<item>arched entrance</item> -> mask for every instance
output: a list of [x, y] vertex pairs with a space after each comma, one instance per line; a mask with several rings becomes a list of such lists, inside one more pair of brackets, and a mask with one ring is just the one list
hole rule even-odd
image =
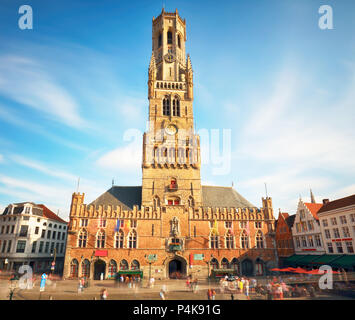
[[251, 260], [247, 259], [245, 259], [242, 263], [242, 267], [241, 269], [242, 275], [247, 276], [252, 276], [253, 274], [253, 262]]
[[168, 270], [169, 278], [172, 279], [180, 279], [186, 276], [186, 261], [182, 259], [176, 258], [172, 260], [171, 260], [168, 265]]
[[98, 259], [94, 264], [94, 280], [99, 280], [101, 279], [101, 275], [103, 272], [103, 278], [105, 279], [106, 264], [104, 260]]

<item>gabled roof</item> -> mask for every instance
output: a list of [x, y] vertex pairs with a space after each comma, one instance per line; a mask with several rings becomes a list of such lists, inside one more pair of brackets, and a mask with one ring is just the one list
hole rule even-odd
[[58, 221], [59, 222], [68, 224], [67, 223], [67, 222], [62, 219], [57, 215], [54, 213], [44, 205], [42, 204], [37, 205], [43, 209], [43, 216], [49, 219]]
[[304, 203], [304, 204], [308, 209], [316, 220], [320, 220], [319, 219], [317, 214], [320, 209], [323, 205], [324, 204], [314, 203]]
[[207, 186], [202, 186], [202, 207], [219, 207], [223, 208], [224, 207], [229, 208], [233, 207], [240, 208], [256, 208], [256, 206], [251, 203], [243, 197], [236, 191], [231, 187]]
[[349, 206], [355, 204], [355, 194], [353, 195], [339, 199], [332, 201], [329, 202], [323, 205], [321, 209], [317, 212], [320, 213], [336, 209]]
[[118, 206], [122, 206], [122, 210], [133, 210], [133, 205], [141, 206], [142, 190], [142, 186], [113, 186], [90, 204], [91, 205], [97, 206], [101, 205], [105, 207], [111, 205], [114, 207]]
[[291, 230], [291, 229], [293, 226], [295, 220], [296, 214], [289, 216], [285, 219], [288, 226], [290, 230]]

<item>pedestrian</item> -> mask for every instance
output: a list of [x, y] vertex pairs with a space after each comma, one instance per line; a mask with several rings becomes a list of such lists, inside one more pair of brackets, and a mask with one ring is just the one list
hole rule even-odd
[[235, 294], [231, 293], [231, 300], [234, 300], [234, 295]]
[[239, 280], [239, 292], [242, 293], [243, 293], [244, 284], [243, 279], [243, 277], [240, 282]]
[[78, 285], [78, 294], [80, 294], [83, 290], [82, 286], [82, 282], [80, 278], [79, 280]]
[[212, 292], [210, 288], [207, 290], [207, 296], [208, 300], [211, 300], [212, 298]]
[[44, 292], [46, 281], [48, 277], [46, 273], [43, 273], [41, 277], [40, 288], [41, 293], [43, 290]]
[[106, 288], [105, 288], [101, 290], [100, 297], [101, 300], [107, 300], [108, 294], [108, 293]]
[[165, 300], [165, 295], [163, 289], [161, 289], [160, 292], [160, 298], [163, 300]]
[[245, 286], [245, 294], [248, 300], [250, 299], [249, 294], [249, 281], [250, 280], [246, 279], [244, 284]]
[[215, 300], [216, 294], [216, 292], [213, 288], [212, 290], [212, 294], [211, 292], [212, 300]]

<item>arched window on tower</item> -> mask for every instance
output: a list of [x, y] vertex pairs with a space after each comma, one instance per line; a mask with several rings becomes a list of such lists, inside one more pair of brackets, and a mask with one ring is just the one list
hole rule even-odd
[[170, 116], [170, 99], [167, 97], [166, 96], [163, 100], [163, 115], [168, 116]]
[[155, 196], [153, 200], [153, 205], [155, 211], [160, 205], [160, 200], [158, 196]]
[[172, 44], [173, 43], [172, 38], [172, 33], [173, 32], [169, 31], [167, 33], [167, 44]]
[[160, 48], [162, 44], [162, 34], [160, 33], [158, 37], [158, 48]]
[[181, 38], [179, 34], [177, 38], [178, 42], [178, 47], [181, 48]]

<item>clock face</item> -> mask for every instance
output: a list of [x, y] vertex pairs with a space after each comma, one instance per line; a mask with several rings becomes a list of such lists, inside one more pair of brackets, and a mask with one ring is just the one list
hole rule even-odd
[[169, 53], [164, 56], [165, 60], [167, 63], [171, 63], [174, 62], [175, 58], [173, 54], [171, 53]]
[[177, 127], [175, 125], [171, 124], [170, 124], [165, 128], [165, 132], [170, 135], [172, 135], [176, 134], [177, 130]]

